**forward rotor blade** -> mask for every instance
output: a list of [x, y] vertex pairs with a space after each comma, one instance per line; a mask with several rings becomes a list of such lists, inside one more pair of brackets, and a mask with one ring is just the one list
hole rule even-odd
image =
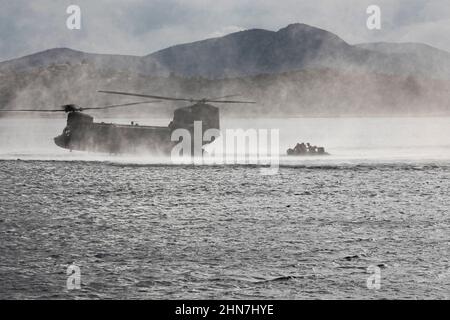
[[101, 90], [97, 92], [103, 93], [119, 95], [130, 96], [140, 97], [158, 99], [162, 100], [177, 101], [185, 101], [190, 102], [199, 101], [196, 99], [175, 98], [169, 97], [160, 96], [150, 95], [140, 94], [124, 92], [111, 91], [107, 91]]
[[85, 108], [81, 108], [81, 110], [100, 110], [112, 108], [117, 108], [129, 106], [145, 104], [148, 104], [162, 102], [160, 101], [144, 101], [142, 102], [138, 102], [122, 104], [112, 105], [100, 107], [93, 107]]
[[0, 112], [66, 112], [63, 110], [39, 110], [33, 109], [35, 110], [28, 109], [30, 110], [24, 109], [19, 109], [15, 110], [11, 109], [1, 110], [0, 108]]

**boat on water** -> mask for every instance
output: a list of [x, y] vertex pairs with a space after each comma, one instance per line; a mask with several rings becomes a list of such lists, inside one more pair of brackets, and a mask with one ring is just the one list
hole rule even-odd
[[325, 147], [320, 147], [314, 146], [309, 143], [305, 143], [301, 142], [303, 143], [297, 143], [297, 145], [293, 148], [288, 149], [287, 151], [287, 155], [290, 156], [322, 156], [329, 155], [329, 153], [325, 151]]

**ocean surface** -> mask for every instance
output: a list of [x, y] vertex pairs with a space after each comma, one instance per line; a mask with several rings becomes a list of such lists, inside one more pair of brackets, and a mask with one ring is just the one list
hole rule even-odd
[[[100, 155], [63, 150], [53, 145], [52, 138], [60, 134], [65, 125], [65, 119], [22, 119], [0, 118], [0, 299], [397, 299], [449, 299], [450, 292], [450, 118], [388, 118], [223, 120], [224, 128], [280, 129], [280, 153], [302, 141], [324, 146], [331, 155], [327, 157], [289, 158], [281, 155], [278, 175], [262, 176], [259, 164], [213, 165], [175, 165], [168, 159], [146, 156], [122, 156]], [[77, 265], [81, 272], [81, 288], [73, 290], [67, 288], [67, 267]], [[168, 120], [141, 120], [140, 124], [167, 124]], [[376, 269], [379, 287], [367, 284], [373, 277]], [[103, 120], [126, 123], [133, 119]]]

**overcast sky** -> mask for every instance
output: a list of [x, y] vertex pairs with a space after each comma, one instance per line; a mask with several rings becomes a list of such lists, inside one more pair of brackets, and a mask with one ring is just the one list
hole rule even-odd
[[[422, 42], [450, 51], [450, 0], [274, 0], [94, 0], [0, 0], [0, 61], [5, 60], [55, 47], [67, 47], [88, 52], [144, 55], [172, 45], [219, 36], [244, 29], [257, 28], [277, 30], [291, 23], [302, 22], [334, 32], [349, 43], [382, 41], [403, 42]], [[382, 8], [382, 29], [378, 31], [369, 31], [366, 27], [366, 10], [369, 4], [376, 4]], [[69, 30], [66, 26], [66, 8], [72, 4], [79, 5], [82, 13], [82, 30]]]

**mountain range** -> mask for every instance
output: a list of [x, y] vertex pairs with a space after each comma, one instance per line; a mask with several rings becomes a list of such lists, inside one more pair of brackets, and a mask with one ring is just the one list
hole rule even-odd
[[83, 105], [116, 102], [117, 98], [101, 97], [96, 93], [96, 89], [105, 89], [162, 94], [174, 96], [205, 97], [239, 93], [258, 102], [255, 108], [235, 108], [233, 113], [245, 113], [284, 114], [305, 116], [324, 115], [328, 116], [403, 114], [412, 115], [448, 114], [450, 93], [450, 53], [419, 43], [372, 43], [351, 45], [331, 32], [303, 24], [293, 24], [276, 31], [257, 29], [243, 31], [216, 38], [170, 47], [142, 57], [121, 55], [90, 54], [65, 48], [57, 48], [0, 63], [0, 108], [32, 106], [37, 109], [71, 102]]

